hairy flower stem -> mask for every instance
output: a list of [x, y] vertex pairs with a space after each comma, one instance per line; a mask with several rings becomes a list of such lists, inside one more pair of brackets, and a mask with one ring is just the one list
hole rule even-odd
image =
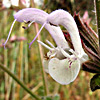
[[95, 0], [95, 4], [94, 2], [95, 6], [96, 12], [97, 26], [97, 30], [99, 39], [99, 49], [100, 47], [100, 0]]
[[11, 76], [21, 87], [25, 90], [33, 97], [37, 100], [42, 100], [34, 94], [33, 94], [31, 90], [26, 87], [15, 75], [7, 69], [7, 67], [0, 63], [0, 68], [5, 72]]

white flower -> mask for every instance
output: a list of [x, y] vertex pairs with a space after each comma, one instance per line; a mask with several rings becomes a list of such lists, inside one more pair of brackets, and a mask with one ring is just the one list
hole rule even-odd
[[[49, 51], [45, 57], [43, 61], [44, 67], [47, 73], [48, 72], [54, 80], [61, 84], [68, 84], [74, 81], [76, 78], [79, 72], [81, 64], [82, 63], [88, 59], [88, 57], [86, 53], [84, 51], [82, 47], [80, 38], [77, 26], [72, 16], [67, 12], [63, 10], [57, 10], [51, 13], [52, 14], [47, 14], [47, 13], [41, 10], [33, 8], [28, 8], [21, 10], [14, 15], [15, 20], [14, 21], [12, 25], [6, 41], [4, 44], [4, 46], [5, 46], [8, 40], [12, 29], [14, 24], [16, 21], [20, 22], [24, 22], [28, 24], [29, 23], [28, 27], [30, 27], [30, 25], [34, 22], [36, 22], [43, 25], [33, 40], [29, 45], [29, 47], [30, 47], [40, 33], [43, 27], [45, 27], [49, 32], [57, 45], [57, 47], [54, 47], [52, 43], [48, 41], [47, 42], [50, 46], [50, 47], [42, 42], [38, 40], [39, 43], [48, 49], [49, 49]], [[71, 49], [68, 45], [67, 41], [66, 41], [64, 36], [59, 26], [59, 25], [63, 25], [68, 31], [70, 35], [72, 43], [74, 47], [74, 50]], [[27, 29], [26, 27], [23, 28]]]
[[[53, 48], [53, 51], [51, 48], [50, 52], [47, 53], [47, 57], [44, 60], [44, 66], [46, 70], [51, 76], [54, 80], [61, 84], [68, 84], [76, 79], [77, 76], [79, 72], [81, 64], [85, 61], [88, 60], [88, 56], [87, 55], [84, 51], [82, 47], [80, 38], [77, 26], [72, 16], [67, 12], [63, 10], [57, 10], [53, 12], [47, 17], [47, 18], [46, 22], [51, 24], [55, 26], [63, 25], [68, 31], [70, 35], [72, 43], [74, 47], [74, 50], [70, 49], [68, 50], [67, 48], [67, 52], [63, 47], [63, 49], [58, 47], [59, 48]], [[64, 56], [60, 56], [60, 58], [56, 55], [62, 55]], [[44, 45], [43, 43], [40, 44]], [[62, 42], [61, 40], [60, 42]]]

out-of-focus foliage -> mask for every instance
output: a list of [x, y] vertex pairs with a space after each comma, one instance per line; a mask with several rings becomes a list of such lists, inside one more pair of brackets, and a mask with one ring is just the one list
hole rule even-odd
[[[42, 8], [48, 10], [48, 11], [52, 11], [58, 9], [63, 9], [68, 11], [73, 15], [75, 11], [77, 12], [81, 12], [83, 14], [85, 10], [88, 10], [89, 12], [90, 17], [93, 15], [92, 10], [94, 9], [94, 5], [93, 2], [95, 1], [91, 0], [44, 0], [44, 6], [43, 4]], [[93, 6], [88, 6], [91, 5]]]
[[44, 0], [44, 4], [42, 8], [45, 9], [49, 11], [49, 10], [52, 11], [58, 9], [63, 9], [69, 11], [71, 14], [73, 11], [73, 9], [71, 0]]

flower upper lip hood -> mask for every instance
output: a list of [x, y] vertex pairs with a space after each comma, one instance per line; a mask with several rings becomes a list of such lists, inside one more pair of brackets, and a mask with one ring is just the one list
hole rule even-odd
[[[29, 25], [29, 26], [34, 22], [38, 23], [43, 25], [45, 23], [46, 19], [47, 18], [49, 14], [48, 14], [45, 12], [39, 9], [33, 8], [27, 8], [23, 9], [19, 11], [14, 15], [14, 19], [15, 19], [12, 25], [7, 39], [5, 43], [4, 42], [4, 46], [5, 46], [8, 40], [13, 26], [15, 22], [15, 21], [22, 22], [27, 22], [25, 23], [30, 22], [31, 22]], [[66, 41], [64, 36], [60, 28], [60, 27], [51, 26], [50, 24], [46, 23], [44, 27], [47, 29], [53, 38], [57, 45], [58, 46], [62, 47], [63, 48], [69, 48], [67, 41]], [[30, 47], [32, 43], [33, 43], [35, 39], [29, 44], [29, 48]]]
[[67, 12], [61, 9], [54, 11], [51, 13], [49, 15], [47, 19], [47, 22], [50, 23], [51, 23], [58, 26], [59, 25], [61, 25], [65, 27], [69, 33], [72, 41], [73, 47], [74, 45], [75, 52], [81, 56], [84, 54], [84, 51], [82, 47], [80, 37], [77, 26], [72, 16]]
[[[17, 21], [21, 22], [25, 22], [23, 21], [27, 22], [30, 21], [38, 23], [43, 25], [46, 21], [47, 18], [49, 14], [48, 14], [45, 12], [39, 9], [33, 8], [27, 8], [22, 10], [21, 10], [14, 15], [14, 17]], [[60, 27], [51, 26], [50, 24], [46, 23], [44, 27], [47, 29], [55, 41], [57, 45], [57, 46], [61, 46], [63, 48], [68, 48], [69, 47], [67, 42], [66, 41], [64, 36], [60, 28]], [[34, 41], [34, 40], [30, 43], [30, 47], [31, 45]]]
[[[23, 21], [29, 22], [27, 21], [32, 21], [42, 24], [45, 22], [46, 18], [46, 16], [47, 16], [49, 15], [45, 12], [39, 9], [33, 8], [26, 8], [24, 9], [23, 9], [19, 11], [14, 15], [14, 19], [17, 19], [18, 22], [25, 22]], [[37, 17], [38, 17], [38, 18], [37, 19]]]

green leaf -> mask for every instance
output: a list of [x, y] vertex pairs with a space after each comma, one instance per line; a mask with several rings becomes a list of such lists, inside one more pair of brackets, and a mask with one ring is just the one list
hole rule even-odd
[[52, 100], [52, 98], [48, 97], [46, 97], [46, 100]]
[[94, 91], [98, 89], [100, 89], [100, 74], [97, 74], [93, 76], [90, 82], [90, 87], [92, 91]]
[[45, 96], [41, 99], [44, 100], [60, 100], [60, 96], [57, 94], [53, 96]]
[[60, 96], [59, 95], [55, 95], [53, 99], [54, 100], [60, 100]]

